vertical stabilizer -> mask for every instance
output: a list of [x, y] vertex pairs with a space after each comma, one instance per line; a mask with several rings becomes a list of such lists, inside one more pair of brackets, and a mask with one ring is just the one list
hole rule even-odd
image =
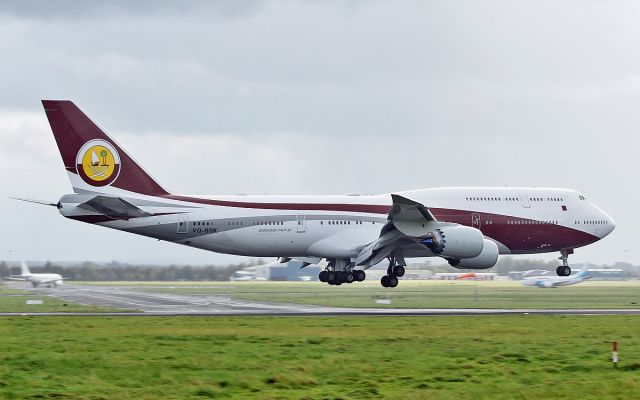
[[31, 274], [27, 264], [25, 261], [21, 261], [21, 275], [29, 275]]
[[42, 102], [66, 169], [75, 192], [90, 191], [88, 192], [113, 193], [119, 189], [130, 192], [154, 196], [168, 195], [167, 191], [161, 186], [112, 139], [102, 130], [72, 102], [67, 100], [43, 100]]

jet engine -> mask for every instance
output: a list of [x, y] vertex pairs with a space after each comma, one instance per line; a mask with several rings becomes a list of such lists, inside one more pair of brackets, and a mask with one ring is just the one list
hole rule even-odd
[[452, 225], [435, 229], [427, 238], [420, 240], [436, 255], [446, 258], [462, 259], [463, 258], [473, 258], [479, 256], [483, 250], [484, 242], [484, 236], [478, 229], [461, 225]]
[[457, 258], [448, 258], [449, 264], [454, 267], [459, 268], [485, 269], [493, 267], [496, 263], [498, 259], [499, 251], [495, 242], [483, 238], [484, 244], [480, 254], [475, 257], [459, 259]]

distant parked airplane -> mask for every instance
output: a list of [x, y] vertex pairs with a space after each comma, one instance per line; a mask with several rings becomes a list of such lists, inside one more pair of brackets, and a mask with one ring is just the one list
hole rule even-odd
[[581, 283], [593, 277], [589, 275], [585, 269], [576, 274], [566, 277], [558, 277], [550, 275], [536, 276], [524, 278], [521, 283], [526, 286], [536, 286], [542, 288], [549, 288], [573, 285]]
[[[174, 194], [162, 187], [120, 146], [69, 100], [43, 100], [43, 105], [74, 192], [63, 196], [56, 202], [34, 202], [56, 206], [63, 217], [215, 252], [256, 257], [280, 257], [284, 262], [295, 258], [307, 265], [327, 260], [327, 268], [318, 275], [321, 281], [336, 285], [365, 280], [365, 270], [388, 260], [387, 274], [380, 281], [383, 287], [394, 287], [405, 273], [406, 259], [414, 257], [440, 257], [458, 269], [486, 269], [495, 265], [500, 254], [531, 254], [560, 252], [562, 263], [556, 270], [558, 276], [570, 276], [568, 258], [574, 249], [597, 242], [615, 229], [614, 220], [579, 192], [570, 189], [513, 187], [465, 187], [424, 189], [363, 196], [211, 196]], [[402, 170], [404, 174], [429, 175], [446, 174], [448, 164], [457, 162], [455, 152], [438, 152], [436, 145], [425, 149], [424, 168], [416, 171]], [[379, 162], [396, 165], [404, 163], [402, 145], [419, 146], [424, 143], [400, 144], [381, 157]], [[214, 165], [210, 171], [195, 171], [187, 165], [182, 170], [206, 183], [213, 180], [212, 175], [224, 173], [224, 165]], [[376, 179], [364, 175], [361, 179]]]
[[37, 287], [40, 285], [46, 285], [49, 287], [54, 287], [63, 284], [64, 279], [61, 275], [52, 273], [31, 273], [25, 261], [21, 261], [21, 275], [12, 275], [4, 278], [10, 280], [23, 281], [27, 281], [31, 283], [33, 287]]

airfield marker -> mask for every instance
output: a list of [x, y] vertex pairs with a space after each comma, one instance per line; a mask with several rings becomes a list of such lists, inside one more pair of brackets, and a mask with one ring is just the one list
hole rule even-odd
[[619, 342], [616, 341], [612, 342], [613, 347], [612, 358], [613, 364], [615, 368], [617, 368], [618, 358], [618, 343]]

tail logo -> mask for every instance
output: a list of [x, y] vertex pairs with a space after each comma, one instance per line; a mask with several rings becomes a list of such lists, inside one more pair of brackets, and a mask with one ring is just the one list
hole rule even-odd
[[109, 185], [115, 181], [119, 174], [120, 170], [120, 158], [118, 152], [112, 144], [104, 140], [99, 139], [97, 140], [92, 140], [84, 144], [79, 151], [76, 158], [76, 169], [79, 176], [87, 183], [93, 186], [104, 186]]

